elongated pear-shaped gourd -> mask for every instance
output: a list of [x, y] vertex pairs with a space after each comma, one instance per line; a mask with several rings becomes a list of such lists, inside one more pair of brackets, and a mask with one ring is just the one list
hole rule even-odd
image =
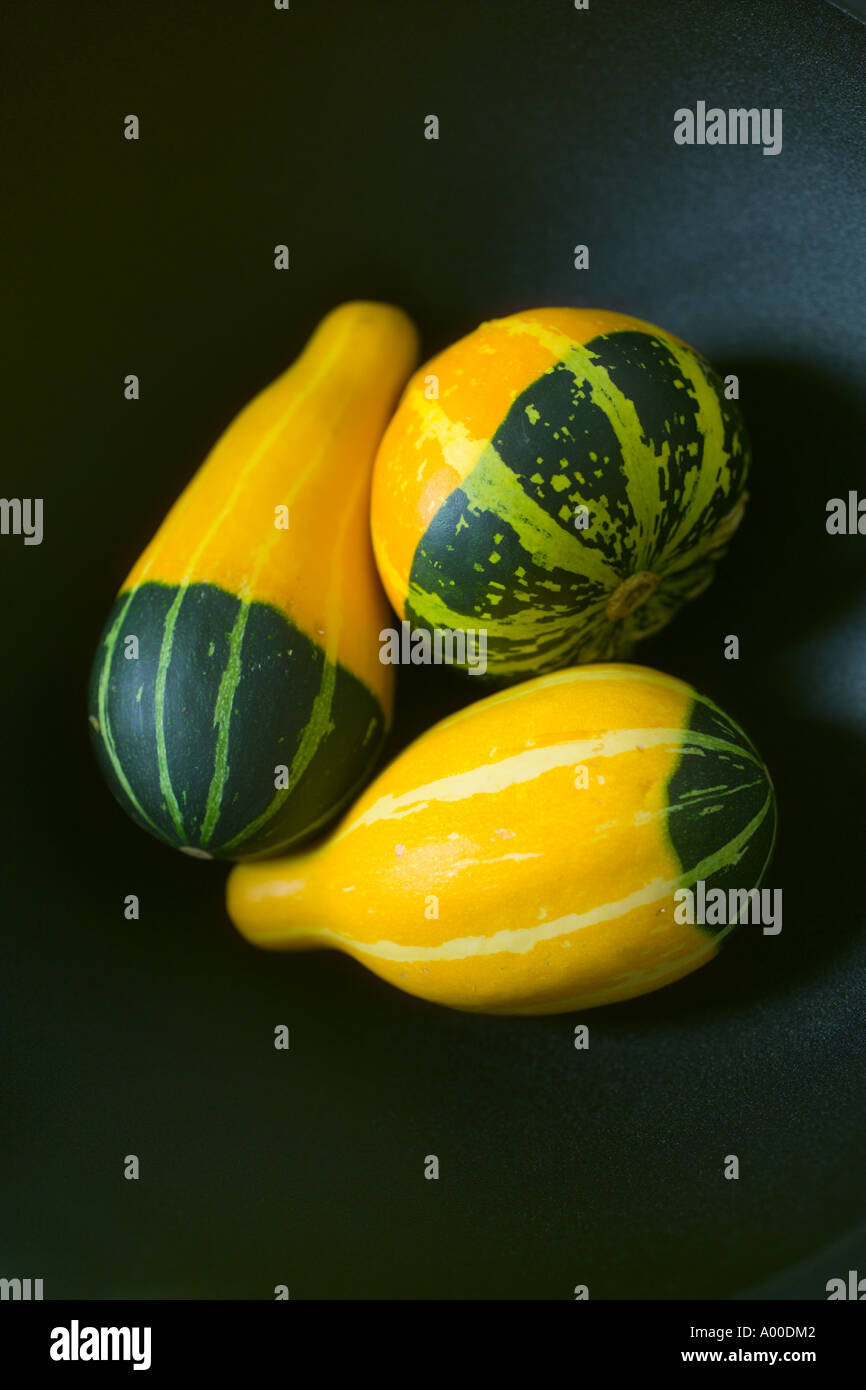
[[[461, 1010], [508, 1014], [552, 1013], [587, 1008], [657, 990], [713, 958], [728, 929], [755, 900], [737, 896], [759, 886], [773, 850], [776, 820], [775, 797], [765, 766], [744, 732], [714, 704], [681, 681], [637, 665], [594, 665], [542, 677], [479, 701], [427, 731], [377, 777], [321, 847], [265, 864], [237, 866], [229, 876], [227, 906], [234, 924], [253, 944], [276, 949], [337, 948], [405, 991]], [[714, 889], [734, 908], [725, 920], [699, 921]]]
[[369, 778], [392, 714], [393, 670], [379, 661], [378, 635], [390, 614], [375, 569], [369, 532], [370, 482], [374, 453], [403, 384], [418, 357], [416, 330], [400, 308], [354, 301], [336, 308], [322, 321], [297, 361], [233, 420], [124, 582], [99, 642], [90, 680], [89, 716], [96, 752], [110, 788], [136, 822], [171, 845], [202, 856], [235, 859], [260, 857], [299, 842], [329, 821]]

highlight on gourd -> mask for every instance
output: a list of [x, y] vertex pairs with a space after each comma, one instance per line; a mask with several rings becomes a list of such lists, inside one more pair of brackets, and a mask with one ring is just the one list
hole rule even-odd
[[575, 663], [628, 658], [639, 640], [657, 631], [706, 588], [743, 514], [751, 447], [732, 383], [723, 381], [703, 356], [664, 329], [624, 314], [590, 309], [532, 309], [487, 322], [425, 363], [413, 375], [379, 446], [374, 473], [371, 518], [376, 561], [387, 593], [400, 618], [417, 630], [485, 633], [487, 676], [509, 682]]
[[389, 305], [361, 301], [344, 304], [325, 316], [295, 363], [233, 419], [121, 586], [98, 644], [89, 686], [89, 722], [99, 763], [115, 797], [137, 823], [170, 845], [207, 857], [240, 859], [274, 852], [299, 842], [326, 824], [367, 782], [393, 714], [393, 670], [378, 660], [378, 633], [389, 621], [389, 608], [375, 569], [369, 530], [370, 479], [375, 451], [402, 387], [418, 359], [417, 333], [403, 310]]
[[303, 853], [232, 869], [226, 890], [229, 916], [248, 941], [273, 950], [335, 949], [346, 953], [401, 990], [467, 1012], [542, 1014], [589, 1008], [647, 993], [679, 979], [714, 958], [742, 908], [721, 926], [697, 922], [679, 909], [684, 891], [722, 895], [739, 905], [762, 883], [776, 838], [776, 802], [768, 772], [753, 744], [732, 718], [682, 680], [640, 666], [600, 663], [543, 676], [485, 698], [429, 729], [379, 774], [326, 840]]

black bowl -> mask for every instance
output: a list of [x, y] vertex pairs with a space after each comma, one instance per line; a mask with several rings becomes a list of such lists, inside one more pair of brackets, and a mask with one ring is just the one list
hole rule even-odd
[[[6, 1235], [6, 1272], [44, 1277], [46, 1297], [272, 1297], [277, 1282], [299, 1297], [569, 1298], [580, 1283], [596, 1298], [715, 1298], [749, 1291], [824, 1298], [826, 1279], [866, 1263], [864, 1004], [866, 989], [862, 771], [866, 749], [866, 536], [827, 534], [827, 501], [866, 487], [866, 154], [866, 28], [854, 14], [818, 0], [607, 1], [580, 12], [562, 0], [323, 6], [208, 4], [207, 15], [158, 0], [141, 15], [95, 7], [17, 14], [6, 98], [13, 101], [18, 199], [11, 252], [15, 352], [7, 372], [8, 494], [46, 499], [42, 547], [3, 537], [9, 751], [7, 912], [19, 945], [4, 983], [12, 1040], [14, 1141], [2, 1150], [19, 1203]], [[82, 695], [94, 642], [117, 585], [212, 440], [249, 396], [286, 366], [327, 308], [353, 296], [396, 300], [413, 313], [430, 354], [487, 318], [545, 304], [595, 305], [630, 312], [676, 332], [737, 378], [755, 450], [749, 514], [711, 590], [639, 656], [711, 693], [749, 732], [773, 770], [782, 830], [767, 884], [784, 889], [784, 927], [777, 938], [744, 927], [714, 964], [665, 991], [577, 1018], [495, 1019], [463, 1016], [402, 996], [342, 957], [257, 954], [234, 933], [223, 910], [224, 867], [188, 861], [144, 837], [109, 800], [87, 746]], [[675, 112], [698, 105], [783, 111], [782, 146], [676, 144]], [[476, 693], [453, 675], [404, 670], [393, 747]], [[146, 1182], [121, 1181], [126, 1154], [138, 1154]], [[590, 1024], [590, 1050], [572, 1047], [575, 1022]], [[291, 1050], [274, 1052], [273, 1028], [290, 1025]], [[125, 894], [141, 896], [140, 921], [123, 919]], [[123, 378], [140, 375], [141, 400], [124, 401]], [[290, 245], [290, 272], [273, 269], [276, 244]], [[426, 1154], [440, 1156], [440, 1182], [423, 1179]], [[139, 114], [140, 140], [123, 139], [125, 114]], [[740, 636], [740, 660], [723, 659], [726, 634]], [[589, 270], [574, 270], [574, 245], [589, 246]], [[423, 138], [426, 115], [439, 115], [439, 141]], [[739, 1180], [723, 1177], [728, 1154], [740, 1158]]]

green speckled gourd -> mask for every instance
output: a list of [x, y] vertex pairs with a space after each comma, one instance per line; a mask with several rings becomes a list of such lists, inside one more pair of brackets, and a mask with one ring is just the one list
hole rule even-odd
[[559, 308], [528, 311], [486, 323], [417, 369], [379, 446], [373, 480], [372, 531], [378, 568], [392, 605], [415, 628], [485, 631], [488, 676], [510, 681], [575, 663], [622, 659], [706, 588], [743, 513], [751, 448], [738, 403], [726, 397], [723, 381], [699, 353], [668, 332], [635, 318], [613, 312]]

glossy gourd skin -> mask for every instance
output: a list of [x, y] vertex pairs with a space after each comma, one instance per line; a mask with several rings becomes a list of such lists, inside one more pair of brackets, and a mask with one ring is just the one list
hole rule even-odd
[[[328, 822], [366, 781], [377, 758], [392, 713], [393, 670], [379, 661], [379, 633], [391, 617], [375, 568], [369, 534], [369, 493], [373, 456], [402, 386], [419, 357], [416, 330], [400, 308], [362, 301], [340, 305], [321, 322], [296, 362], [233, 419], [119, 590], [98, 646], [89, 689], [89, 718], [97, 755], [111, 789], [134, 820], [166, 842], [194, 854], [235, 859], [267, 855], [300, 841]], [[129, 635], [138, 639], [138, 657], [128, 659]]]
[[332, 948], [344, 951], [403, 991], [462, 1010], [506, 1014], [542, 1014], [589, 1008], [658, 989], [713, 959], [727, 930], [676, 922], [674, 892], [702, 879], [709, 890], [759, 886], [775, 842], [776, 802], [766, 769], [749, 739], [728, 716], [682, 681], [639, 666], [596, 664], [541, 677], [482, 700], [426, 731], [377, 777], [320, 847], [265, 864], [236, 866], [229, 877], [227, 903], [231, 920], [252, 943], [276, 950]]
[[394, 608], [415, 628], [485, 631], [489, 678], [513, 681], [578, 662], [627, 659], [640, 639], [664, 626], [686, 602], [705, 589], [743, 513], [750, 448], [740, 409], [708, 362], [677, 337], [639, 319], [601, 310], [554, 308], [527, 311], [488, 322], [420, 367], [410, 380], [381, 443], [374, 472], [371, 518], [377, 565]]

